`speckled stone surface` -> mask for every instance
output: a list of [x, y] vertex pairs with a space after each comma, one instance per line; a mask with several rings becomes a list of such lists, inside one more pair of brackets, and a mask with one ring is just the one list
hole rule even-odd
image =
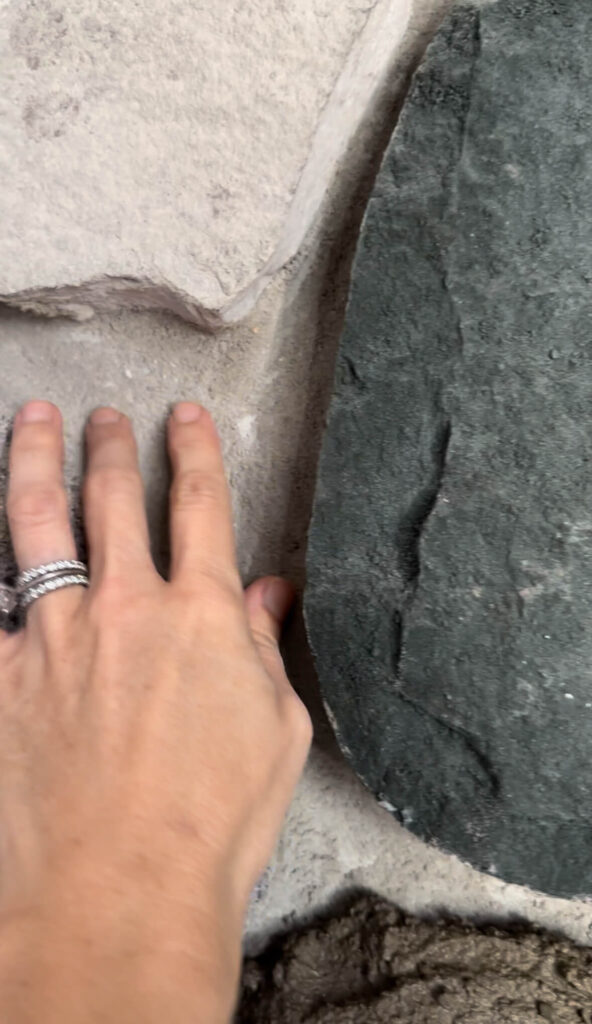
[[79, 320], [125, 307], [166, 309], [208, 328], [246, 316], [266, 283], [298, 252], [385, 76], [406, 27], [411, 0], [300, 0], [295, 5], [268, 0], [134, 0], [8, 0], [0, 5], [0, 223], [0, 299], [41, 314], [65, 313]]
[[592, 440], [590, 341], [592, 325], [592, 83], [588, 45], [592, 30], [592, 7], [577, 0], [503, 0], [480, 9], [460, 8], [446, 20], [418, 71], [370, 201], [356, 256], [350, 301], [320, 469], [308, 560], [307, 620], [325, 699], [341, 743], [360, 776], [394, 815], [418, 835], [509, 881], [563, 896], [592, 893]]

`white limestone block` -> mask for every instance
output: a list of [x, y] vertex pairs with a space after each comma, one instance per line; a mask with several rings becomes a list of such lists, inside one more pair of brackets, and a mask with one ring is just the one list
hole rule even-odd
[[78, 319], [123, 306], [168, 309], [207, 328], [238, 319], [249, 311], [267, 281], [296, 254], [313, 223], [406, 28], [409, 0], [185, 0], [5, 0], [0, 5], [0, 300], [47, 315], [67, 314]]

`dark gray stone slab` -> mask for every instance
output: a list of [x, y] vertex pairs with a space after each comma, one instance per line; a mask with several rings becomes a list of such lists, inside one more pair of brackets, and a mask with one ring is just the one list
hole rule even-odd
[[362, 229], [319, 474], [308, 561], [307, 621], [325, 699], [343, 748], [361, 777], [412, 831], [506, 879], [563, 896], [592, 894], [592, 57], [592, 5], [578, 0], [502, 0], [480, 9], [462, 8], [444, 23], [417, 75], [376, 184]]

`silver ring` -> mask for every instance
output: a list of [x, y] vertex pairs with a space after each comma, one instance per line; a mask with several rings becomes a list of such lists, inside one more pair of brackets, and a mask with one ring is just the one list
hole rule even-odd
[[31, 583], [50, 574], [61, 573], [65, 572], [68, 573], [77, 572], [88, 575], [88, 569], [84, 562], [76, 560], [64, 560], [55, 561], [22, 571], [18, 576], [16, 582], [17, 589], [21, 591]]
[[72, 559], [68, 560], [58, 560], [25, 570], [18, 575], [16, 583], [16, 589], [19, 599], [20, 607], [24, 610], [39, 598], [63, 588], [73, 586], [89, 587], [89, 578], [88, 569], [84, 562]]
[[67, 587], [80, 585], [84, 587], [89, 587], [89, 579], [87, 575], [77, 574], [70, 574], [49, 578], [29, 588], [20, 595], [20, 606], [24, 609], [28, 608], [34, 601], [47, 594], [58, 590]]
[[0, 622], [10, 617], [17, 609], [19, 602], [19, 596], [15, 588], [5, 583], [0, 582]]

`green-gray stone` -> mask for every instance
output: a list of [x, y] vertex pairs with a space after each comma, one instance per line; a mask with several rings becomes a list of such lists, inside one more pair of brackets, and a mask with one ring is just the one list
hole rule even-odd
[[582, 0], [502, 0], [486, 7], [461, 7], [445, 22], [420, 66], [373, 191], [360, 237], [335, 386], [321, 459], [309, 547], [306, 616], [324, 697], [343, 749], [370, 788], [413, 832], [506, 879], [559, 895], [592, 894], [592, 59], [592, 5]]

